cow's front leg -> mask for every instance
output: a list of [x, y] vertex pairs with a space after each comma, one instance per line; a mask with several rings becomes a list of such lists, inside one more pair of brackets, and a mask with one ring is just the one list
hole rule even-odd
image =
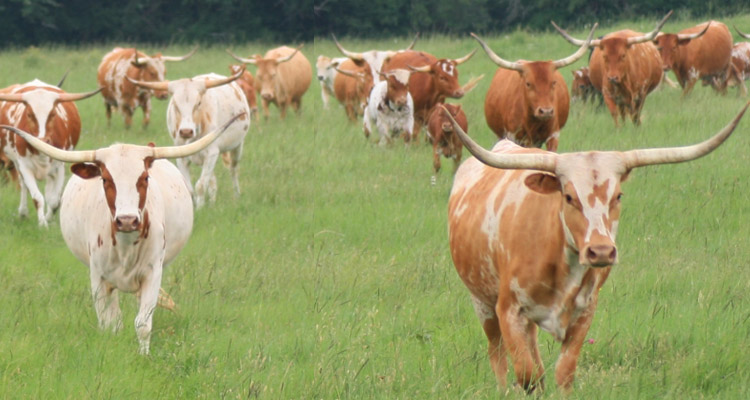
[[150, 339], [152, 328], [153, 314], [157, 305], [162, 276], [162, 266], [160, 261], [157, 265], [153, 265], [150, 273], [142, 280], [140, 289], [138, 293], [139, 310], [135, 318], [135, 329], [137, 337], [139, 341], [139, 353], [143, 355], [148, 355], [150, 350]]
[[520, 306], [509, 298], [504, 301], [501, 297], [496, 308], [496, 313], [499, 317], [502, 336], [505, 341], [505, 347], [511, 357], [518, 384], [529, 393], [533, 392], [539, 385], [543, 389], [543, 378], [544, 370], [542, 365], [538, 363], [538, 354], [536, 349], [531, 348], [535, 341], [530, 340], [529, 335], [536, 335], [535, 324], [520, 314]]
[[497, 382], [500, 387], [504, 387], [507, 382], [507, 373], [508, 369], [507, 358], [507, 354], [501, 331], [500, 330], [499, 320], [492, 306], [484, 304], [479, 299], [472, 297], [475, 313], [482, 324], [483, 329], [488, 340], [488, 354], [493, 372], [495, 373]]
[[150, 123], [151, 107], [151, 100], [150, 95], [144, 95], [141, 101], [143, 113], [143, 121], [142, 126], [145, 131]]
[[98, 320], [99, 328], [104, 330], [109, 329], [115, 332], [119, 331], [122, 327], [122, 321], [117, 290], [111, 285], [102, 279], [100, 271], [92, 264], [90, 271], [91, 288], [94, 305]]
[[571, 389], [574, 379], [577, 362], [581, 348], [591, 324], [597, 303], [597, 294], [593, 293], [591, 302], [578, 318], [568, 328], [561, 347], [561, 353], [556, 364], [555, 377], [558, 386], [567, 392]]
[[[206, 192], [208, 191], [210, 196], [215, 200], [215, 185], [214, 168], [219, 155], [218, 148], [213, 147], [205, 150], [201, 175], [197, 181], [195, 187], [195, 204], [196, 208], [200, 208], [204, 205]], [[211, 181], [212, 177], [214, 180], [214, 184], [212, 189]]]

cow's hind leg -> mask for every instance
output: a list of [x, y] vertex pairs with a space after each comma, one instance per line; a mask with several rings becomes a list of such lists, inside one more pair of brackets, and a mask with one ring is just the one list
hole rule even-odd
[[222, 154], [222, 158], [224, 162], [229, 169], [236, 195], [238, 196], [241, 194], [238, 177], [238, 167], [240, 159], [242, 155], [243, 145], [241, 142], [236, 148], [228, 152]]
[[472, 298], [475, 312], [481, 323], [486, 336], [488, 340], [488, 354], [493, 372], [495, 373], [497, 382], [500, 387], [506, 386], [507, 382], [507, 373], [508, 369], [507, 360], [507, 355], [503, 341], [498, 318], [493, 307], [485, 304], [476, 298]]
[[122, 321], [117, 290], [108, 283], [103, 280], [97, 269], [92, 266], [90, 270], [90, 275], [92, 295], [97, 316], [99, 328], [105, 330], [110, 329], [114, 332], [119, 331], [122, 327]]

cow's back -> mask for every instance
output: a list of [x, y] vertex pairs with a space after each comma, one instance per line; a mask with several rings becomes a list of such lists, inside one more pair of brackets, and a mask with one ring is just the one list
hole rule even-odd
[[[287, 96], [291, 99], [297, 100], [301, 98], [310, 86], [312, 78], [312, 68], [310, 63], [300, 50], [290, 59], [292, 60], [278, 64], [278, 79], [280, 79], [280, 84], [284, 86]], [[273, 58], [283, 58], [288, 56], [297, 50], [286, 46], [282, 46], [277, 48], [270, 50], [264, 55], [264, 59]]]
[[[512, 269], [524, 264], [524, 259], [537, 259], [541, 257], [555, 258], [554, 251], [549, 254], [540, 254], [538, 248], [528, 248], [535, 243], [547, 243], [543, 248], [555, 250], [557, 245], [562, 246], [561, 233], [549, 228], [557, 225], [554, 219], [559, 217], [559, 197], [539, 194], [527, 189], [523, 179], [536, 171], [524, 170], [506, 170], [488, 167], [472, 156], [458, 168], [450, 195], [448, 215], [450, 249], [455, 268], [471, 293], [485, 304], [494, 305], [497, 299], [500, 280], [543, 271], [529, 271], [525, 273]], [[493, 151], [517, 153], [541, 152], [541, 150], [521, 148], [508, 140], [502, 140], [494, 146]]]
[[[688, 73], [693, 68], [699, 72], [700, 76], [713, 75], [726, 70], [731, 61], [733, 42], [732, 36], [726, 25], [717, 21], [710, 21], [710, 25], [706, 33], [699, 37], [692, 40], [681, 49], [683, 56], [680, 63], [683, 70]], [[681, 34], [692, 34], [700, 32], [706, 27], [707, 22], [690, 28], [685, 29], [679, 32]]]

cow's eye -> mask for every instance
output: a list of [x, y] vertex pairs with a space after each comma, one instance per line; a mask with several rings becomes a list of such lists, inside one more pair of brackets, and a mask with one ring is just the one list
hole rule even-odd
[[567, 203], [572, 205], [573, 201], [573, 199], [571, 195], [567, 194], [565, 195], [565, 199]]

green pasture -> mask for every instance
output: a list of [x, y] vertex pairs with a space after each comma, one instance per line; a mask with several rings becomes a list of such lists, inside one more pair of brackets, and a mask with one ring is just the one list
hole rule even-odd
[[[467, 399], [527, 396], [512, 388], [497, 388], [486, 354], [486, 339], [471, 307], [469, 295], [452, 267], [447, 239], [447, 201], [452, 182], [452, 161], [445, 160], [435, 186], [431, 186], [431, 147], [425, 145], [380, 147], [364, 138], [360, 123], [351, 124], [335, 100], [324, 111], [316, 79], [304, 98], [302, 113], [281, 121], [275, 108], [269, 121], [254, 121], [247, 136], [240, 172], [241, 197], [234, 197], [227, 169], [218, 165], [218, 202], [197, 212], [191, 241], [164, 274], [163, 285], [179, 306], [177, 312], [156, 311], [150, 356], [138, 356], [134, 328], [135, 296], [121, 295], [125, 329], [117, 334], [99, 331], [90, 294], [88, 270], [67, 251], [56, 220], [48, 230], [38, 228], [32, 204], [31, 218], [17, 218], [18, 194], [10, 184], [0, 188], [0, 399], [233, 398], [300, 399]], [[618, 244], [621, 260], [602, 289], [597, 313], [580, 357], [572, 399], [750, 398], [750, 120], [744, 120], [724, 145], [706, 157], [690, 163], [637, 169], [625, 184]], [[659, 89], [646, 100], [642, 126], [615, 129], [609, 113], [590, 104], [574, 103], [560, 140], [560, 152], [686, 145], [703, 140], [722, 128], [748, 100], [738, 97], [733, 87], [725, 97], [699, 85], [686, 100], [679, 89]], [[96, 88], [96, 67], [114, 44], [71, 48], [24, 48], [0, 53], [0, 87], [39, 78], [54, 85], [67, 69], [72, 69], [63, 89], [74, 93]], [[78, 102], [83, 127], [78, 149], [92, 149], [118, 142], [172, 144], [165, 128], [166, 101], [153, 100], [152, 125], [143, 131], [139, 110], [129, 131], [118, 114], [108, 128], [100, 96]], [[506, 59], [558, 59], [577, 50], [556, 34], [518, 31], [484, 40]], [[496, 139], [484, 123], [483, 100], [496, 67], [481, 50], [459, 69], [461, 82], [485, 74], [477, 88], [459, 101], [468, 115], [471, 136], [489, 148]], [[221, 46], [203, 46], [189, 61], [167, 64], [167, 78], [175, 79], [210, 72], [226, 74], [232, 60]], [[479, 46], [472, 38], [425, 35], [415, 47], [442, 57], [458, 58]], [[543, 332], [539, 344], [548, 374], [543, 398], [563, 398], [554, 383], [554, 365], [560, 346]], [[375, 41], [339, 37], [349, 50], [396, 49], [409, 44], [411, 37]], [[339, 56], [330, 38], [322, 36], [302, 49], [312, 64], [319, 54]], [[649, 32], [657, 20], [640, 20], [599, 27], [598, 35], [623, 27]], [[139, 50], [184, 55], [191, 47], [138, 45]], [[231, 49], [244, 57], [279, 44], [251, 43]], [[750, 13], [723, 21], [750, 32]], [[701, 21], [674, 19], [664, 29], [674, 31]], [[567, 81], [586, 58], [562, 70]], [[582, 38], [586, 27], [565, 27]]]

